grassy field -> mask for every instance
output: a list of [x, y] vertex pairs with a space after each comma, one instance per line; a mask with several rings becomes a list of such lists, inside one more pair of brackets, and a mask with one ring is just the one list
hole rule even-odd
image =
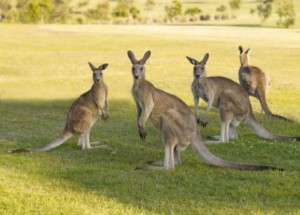
[[[300, 135], [300, 90], [299, 81], [300, 43], [299, 30], [293, 30], [265, 28], [205, 26], [148, 26], [56, 25], [0, 25], [0, 172], [0, 214], [300, 214], [300, 189], [299, 185], [300, 171], [299, 161], [300, 145], [296, 142], [266, 141], [255, 136], [250, 129], [243, 124], [238, 127], [239, 139], [228, 144], [207, 146], [213, 153], [225, 159], [236, 161], [272, 165], [285, 168], [284, 172], [271, 171], [255, 172], [229, 170], [209, 166], [202, 161], [191, 148], [182, 153], [182, 165], [176, 167], [174, 171], [134, 171], [135, 167], [144, 165], [148, 160], [163, 158], [163, 147], [160, 134], [149, 123], [147, 128], [149, 136], [145, 142], [139, 139], [135, 122], [135, 107], [129, 91], [132, 84], [131, 65], [126, 53], [130, 48], [139, 58], [149, 49], [153, 53], [146, 66], [147, 77], [154, 85], [179, 97], [192, 107], [192, 98], [190, 87], [192, 80], [192, 67], [186, 59], [187, 55], [200, 60], [206, 52], [211, 54], [207, 65], [208, 75], [220, 75], [236, 80], [239, 66], [238, 45], [252, 47], [251, 62], [264, 70], [271, 78], [271, 88], [268, 96], [269, 106], [274, 113], [294, 119], [296, 123], [288, 123], [276, 120], [271, 120], [256, 112], [258, 120], [268, 129], [276, 133], [291, 135]], [[91, 141], [101, 140], [107, 142], [114, 149], [95, 149], [81, 152], [75, 137], [56, 149], [46, 153], [6, 154], [9, 150], [21, 147], [40, 146], [55, 138], [63, 129], [68, 109], [73, 100], [89, 89], [92, 83], [88, 60], [97, 65], [109, 62], [109, 67], [104, 71], [105, 81], [109, 87], [109, 99], [110, 119], [108, 123], [100, 121], [92, 128]], [[208, 128], [199, 128], [204, 139], [219, 132], [219, 120], [216, 111], [210, 111]], [[252, 99], [255, 112], [260, 110], [258, 102]], [[200, 101], [202, 115], [205, 104]]]

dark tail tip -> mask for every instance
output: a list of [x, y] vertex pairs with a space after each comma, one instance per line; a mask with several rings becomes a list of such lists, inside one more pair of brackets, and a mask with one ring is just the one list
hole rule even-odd
[[259, 165], [255, 166], [253, 166], [255, 167], [250, 169], [250, 170], [257, 171], [264, 171], [268, 170], [275, 171], [284, 171], [284, 170], [283, 168], [279, 168], [271, 166]]
[[273, 114], [271, 114], [271, 117], [274, 118], [280, 119], [285, 121], [293, 123], [295, 121], [292, 120], [279, 115]]
[[279, 171], [286, 171], [282, 168], [278, 168], [269, 166], [270, 167], [266, 170]]
[[30, 152], [30, 150], [23, 148], [19, 148], [21, 149], [17, 149], [7, 152], [10, 153], [19, 153]]
[[[236, 166], [230, 167], [228, 166], [224, 168], [229, 168], [238, 170], [243, 171], [286, 171], [282, 168], [279, 168], [271, 166], [263, 165], [250, 165], [252, 164], [248, 165], [248, 164], [241, 166]], [[223, 166], [218, 166], [221, 167]]]

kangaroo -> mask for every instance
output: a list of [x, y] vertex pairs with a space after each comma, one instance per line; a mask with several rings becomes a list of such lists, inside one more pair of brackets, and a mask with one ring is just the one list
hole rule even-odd
[[244, 50], [242, 46], [239, 46], [240, 56], [240, 61], [241, 65], [238, 73], [240, 85], [248, 92], [248, 94], [258, 99], [260, 103], [263, 112], [268, 116], [292, 122], [292, 120], [286, 118], [272, 113], [268, 106], [268, 104], [266, 98], [267, 92], [270, 87], [270, 78], [259, 68], [255, 66], [251, 66], [249, 63], [249, 55], [251, 48], [250, 48], [245, 51]]
[[[107, 97], [108, 89], [106, 85], [103, 80], [103, 76], [102, 71], [107, 68], [108, 64], [103, 64], [97, 68], [93, 64], [89, 62], [89, 66], [93, 72], [93, 84], [90, 90], [81, 95], [78, 99], [75, 100], [68, 111], [67, 118], [64, 130], [55, 140], [44, 146], [33, 148], [29, 148], [17, 149], [9, 152], [11, 153], [28, 152], [39, 152], [48, 151], [62, 144], [67, 140], [73, 136], [73, 134], [79, 134], [78, 145], [82, 146], [82, 150], [92, 148], [90, 144], [89, 137], [91, 128], [97, 120], [99, 114], [105, 122], [109, 118], [108, 111], [108, 106]], [[104, 148], [108, 146], [103, 145], [96, 148]]]
[[[165, 147], [165, 154], [163, 164], [163, 166], [151, 165], [136, 168], [142, 170], [171, 170], [175, 168], [175, 164], [181, 164], [180, 153], [182, 151], [191, 144], [202, 159], [207, 163], [219, 167], [236, 169], [241, 170], [265, 170], [269, 169], [274, 170], [277, 168], [269, 166], [247, 164], [241, 163], [237, 163], [221, 159], [211, 153], [202, 142], [197, 123], [191, 110], [183, 101], [174, 95], [161, 90], [157, 88], [151, 83], [145, 79], [145, 64], [152, 52], [148, 51], [144, 54], [143, 59], [137, 60], [133, 52], [128, 50], [128, 56], [132, 64], [133, 85], [131, 91], [134, 100], [136, 104], [137, 116], [137, 125], [139, 136], [143, 140], [147, 137], [146, 127], [146, 123], [149, 117], [154, 126], [162, 133]], [[158, 164], [159, 162], [152, 162], [152, 164]]]
[[[208, 52], [200, 62], [190, 57], [186, 57], [190, 63], [194, 65], [193, 71], [194, 77], [192, 84], [192, 91], [195, 103], [195, 114], [198, 121], [204, 128], [207, 124], [207, 114], [212, 106], [218, 109], [220, 115], [221, 125], [221, 132], [219, 141], [208, 141], [205, 143], [224, 143], [229, 141], [229, 139], [237, 139], [237, 135], [235, 127], [238, 126], [241, 121], [245, 122], [256, 134], [256, 135], [265, 139], [274, 140], [295, 140], [299, 141], [300, 137], [295, 136], [282, 136], [273, 134], [265, 129], [262, 125], [259, 124], [254, 115], [247, 91], [237, 83], [227, 78], [218, 76], [206, 77], [207, 74], [206, 69], [206, 64], [209, 57]], [[200, 96], [207, 104], [206, 110], [203, 119], [200, 120], [198, 112], [198, 102]]]

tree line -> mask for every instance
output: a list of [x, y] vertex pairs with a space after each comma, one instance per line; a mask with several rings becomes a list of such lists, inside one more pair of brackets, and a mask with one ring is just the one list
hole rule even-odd
[[[199, 7], [191, 7], [183, 9], [183, 3], [179, 0], [173, 0], [164, 6], [164, 17], [160, 18], [153, 16], [155, 8], [158, 4], [156, 0], [146, 0], [143, 5], [136, 6], [135, 0], [118, 0], [113, 4], [108, 0], [103, 0], [91, 8], [88, 0], [84, 0], [78, 1], [75, 10], [73, 0], [16, 0], [13, 5], [10, 0], [0, 0], [0, 21], [4, 22], [19, 23], [85, 23], [98, 22], [103, 23], [108, 22], [119, 23], [124, 23], [133, 22], [137, 23], [158, 22], [182, 22], [201, 21], [216, 20], [233, 19], [237, 17], [236, 12], [241, 8], [242, 0], [227, 0], [227, 4], [222, 4], [216, 7], [214, 15], [206, 13]], [[261, 20], [261, 24], [264, 24], [267, 19], [275, 12], [278, 18], [277, 23], [278, 26], [287, 28], [295, 24], [296, 13], [293, 0], [258, 0], [256, 7], [251, 9], [251, 14], [258, 15]], [[73, 2], [73, 7], [69, 6]], [[202, 3], [198, 3], [200, 7]]]

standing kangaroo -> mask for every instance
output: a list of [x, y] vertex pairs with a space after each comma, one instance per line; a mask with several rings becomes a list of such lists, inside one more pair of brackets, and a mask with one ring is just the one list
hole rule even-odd
[[[102, 119], [106, 121], [109, 117], [108, 112], [108, 108], [107, 97], [108, 89], [106, 85], [103, 80], [103, 76], [102, 72], [109, 64], [103, 64], [97, 68], [89, 62], [90, 67], [93, 72], [93, 84], [90, 90], [81, 95], [79, 98], [74, 101], [69, 110], [67, 115], [67, 119], [64, 130], [55, 140], [44, 146], [33, 148], [15, 149], [17, 150], [10, 151], [10, 153], [28, 152], [39, 152], [48, 151], [62, 144], [71, 137], [75, 134], [79, 134], [78, 145], [82, 145], [82, 150], [92, 148], [90, 144], [89, 137], [91, 128], [97, 120], [100, 114]], [[103, 145], [99, 147], [107, 147]]]
[[262, 109], [264, 113], [268, 116], [275, 118], [277, 118], [291, 122], [291, 120], [281, 116], [272, 113], [268, 106], [268, 104], [266, 98], [267, 92], [270, 86], [270, 78], [259, 68], [255, 66], [251, 66], [249, 63], [249, 53], [251, 49], [252, 48], [248, 48], [245, 52], [242, 46], [239, 46], [240, 56], [240, 61], [241, 65], [239, 69], [239, 73], [238, 73], [240, 85], [248, 92], [248, 94], [258, 99], [260, 103]]
[[181, 164], [180, 154], [185, 148], [191, 144], [202, 158], [209, 164], [225, 168], [229, 168], [243, 170], [256, 170], [277, 169], [274, 167], [239, 163], [223, 160], [212, 154], [205, 146], [201, 139], [197, 123], [191, 110], [182, 100], [173, 95], [156, 88], [153, 84], [145, 80], [145, 64], [152, 53], [149, 51], [145, 53], [142, 59], [137, 60], [133, 52], [128, 51], [128, 56], [131, 61], [132, 65], [133, 85], [131, 91], [133, 97], [136, 104], [137, 114], [137, 125], [140, 138], [145, 139], [147, 135], [145, 127], [149, 116], [152, 123], [162, 134], [165, 146], [165, 155], [164, 157], [163, 166], [148, 166], [140, 167], [137, 169], [148, 170], [154, 169], [161, 170], [165, 170], [174, 169], [175, 164]]
[[[194, 79], [192, 83], [192, 91], [195, 103], [195, 113], [197, 121], [206, 127], [207, 122], [207, 114], [212, 106], [218, 109], [220, 115], [221, 125], [220, 141], [207, 141], [207, 143], [222, 143], [227, 142], [231, 139], [237, 138], [237, 134], [235, 128], [242, 120], [260, 137], [271, 140], [295, 140], [299, 141], [300, 137], [286, 136], [281, 136], [273, 134], [268, 131], [261, 125], [257, 121], [252, 110], [252, 107], [250, 102], [248, 93], [237, 83], [227, 78], [218, 76], [210, 77], [206, 77], [206, 64], [210, 54], [206, 54], [200, 62], [190, 57], [187, 57], [190, 63], [194, 65]], [[198, 105], [199, 97], [200, 97], [207, 102], [207, 108], [203, 119], [201, 121], [198, 112]]]

